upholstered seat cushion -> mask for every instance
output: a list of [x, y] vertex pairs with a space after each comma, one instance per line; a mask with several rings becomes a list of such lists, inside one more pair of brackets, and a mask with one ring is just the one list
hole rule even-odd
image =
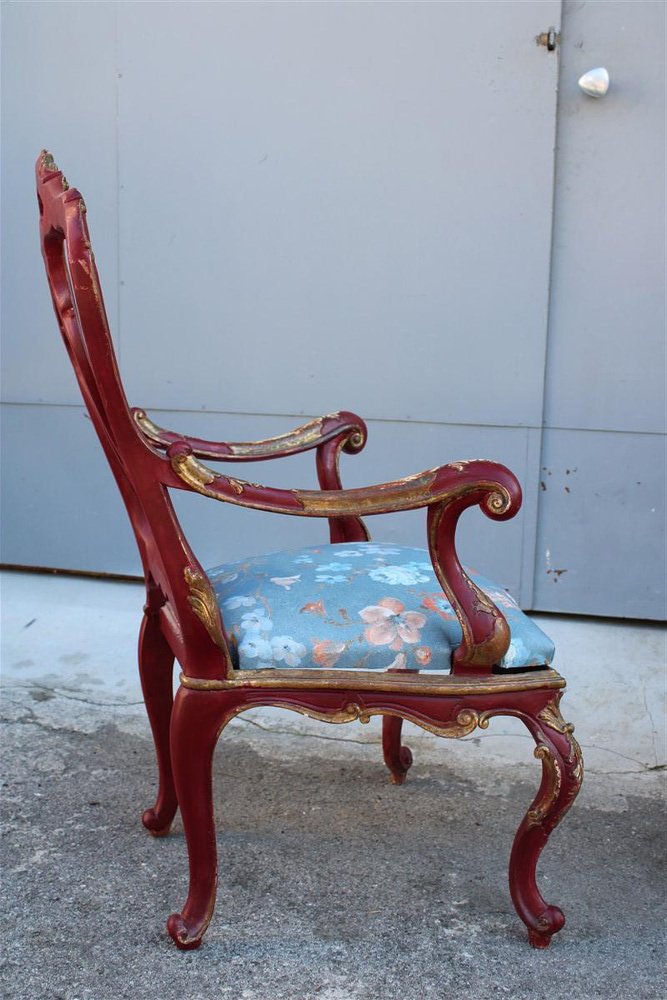
[[[232, 647], [238, 649], [239, 668], [248, 670], [272, 667], [383, 670], [393, 667], [426, 670], [448, 670], [452, 651], [461, 643], [461, 627], [434, 574], [428, 551], [410, 547], [369, 543], [346, 543], [279, 552], [219, 566], [208, 571]], [[547, 636], [521, 611], [511, 595], [477, 573], [468, 571], [478, 586], [488, 594], [505, 615], [511, 630], [511, 644], [500, 666], [509, 669], [546, 667], [553, 658], [554, 646]]]

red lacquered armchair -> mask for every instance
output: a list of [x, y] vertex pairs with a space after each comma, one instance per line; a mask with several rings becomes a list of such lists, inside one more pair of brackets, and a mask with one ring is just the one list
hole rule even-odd
[[[546, 947], [565, 922], [562, 910], [544, 901], [536, 882], [536, 865], [545, 842], [578, 793], [584, 772], [580, 749], [558, 707], [566, 681], [550, 667], [554, 646], [501, 588], [461, 567], [455, 548], [456, 523], [466, 507], [477, 506], [494, 521], [514, 517], [522, 501], [516, 477], [500, 464], [479, 460], [450, 463], [398, 481], [351, 490], [341, 489], [339, 453], [360, 453], [366, 441], [365, 422], [350, 412], [330, 414], [275, 438], [260, 442], [216, 443], [165, 430], [127, 403], [117, 368], [80, 192], [68, 186], [49, 153], [43, 152], [36, 165], [42, 251], [56, 315], [83, 397], [129, 513], [145, 573], [146, 599], [139, 641], [139, 672], [157, 754], [159, 788], [155, 805], [143, 812], [142, 823], [153, 836], [165, 836], [180, 807], [188, 847], [190, 884], [183, 910], [168, 917], [168, 931], [179, 949], [197, 948], [213, 914], [217, 881], [216, 837], [213, 817], [211, 763], [216, 743], [229, 719], [252, 707], [271, 704], [334, 724], [382, 716], [384, 759], [395, 784], [403, 783], [413, 758], [400, 739], [404, 719], [437, 734], [455, 739], [487, 726], [492, 716], [509, 715], [521, 719], [532, 734], [543, 770], [540, 787], [516, 834], [508, 872], [512, 899], [535, 947]], [[281, 514], [328, 519], [330, 544], [255, 558], [204, 570], [190, 548], [172, 506], [168, 490], [187, 490], [218, 501]], [[271, 489], [210, 468], [208, 463], [240, 463], [295, 454], [315, 449], [320, 491]], [[372, 543], [361, 516], [425, 507], [426, 550]], [[172, 698], [172, 672], [175, 658], [181, 667], [179, 692]]]

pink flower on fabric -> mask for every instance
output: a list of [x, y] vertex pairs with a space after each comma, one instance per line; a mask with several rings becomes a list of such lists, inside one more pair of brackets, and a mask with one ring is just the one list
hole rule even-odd
[[313, 659], [320, 667], [329, 668], [334, 667], [341, 655], [346, 650], [346, 643], [329, 640], [315, 640], [313, 647]]
[[420, 630], [426, 623], [426, 617], [418, 612], [410, 611], [406, 612], [403, 603], [394, 598], [388, 597], [380, 600], [377, 605], [370, 605], [361, 610], [359, 614], [363, 621], [367, 623], [367, 627], [364, 631], [364, 636], [371, 645], [389, 645], [391, 649], [397, 651], [401, 649], [404, 643], [414, 644], [420, 641]]

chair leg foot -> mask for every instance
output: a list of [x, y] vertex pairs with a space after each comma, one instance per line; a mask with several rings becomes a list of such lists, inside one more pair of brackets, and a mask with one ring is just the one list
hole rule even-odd
[[198, 949], [202, 942], [203, 931], [195, 924], [190, 926], [187, 924], [181, 913], [175, 913], [170, 915], [167, 921], [167, 931], [178, 949], [186, 951]]
[[189, 889], [186, 901], [180, 913], [172, 913], [167, 922], [167, 930], [177, 947], [184, 950], [198, 948], [213, 915], [217, 886], [217, 854], [212, 791], [212, 759], [217, 739], [227, 719], [225, 697], [221, 694], [180, 688], [175, 699], [171, 723], [171, 752], [175, 783], [187, 844], [189, 864]]
[[510, 891], [516, 911], [528, 928], [529, 941], [533, 948], [543, 949], [548, 947], [554, 934], [561, 930], [565, 923], [565, 916], [559, 907], [547, 904], [537, 887], [536, 868], [540, 855], [552, 831], [570, 808], [580, 789], [583, 777], [583, 762], [580, 747], [572, 733], [573, 727], [562, 720], [556, 701], [534, 717], [525, 716], [524, 720], [536, 742], [535, 756], [542, 761], [542, 780], [538, 792], [516, 834], [511, 854], [509, 870]]
[[530, 945], [536, 949], [542, 950], [548, 948], [550, 945], [553, 934], [561, 930], [565, 923], [565, 916], [560, 908], [553, 906], [549, 906], [537, 919], [537, 923], [541, 925], [544, 929], [538, 929], [528, 926], [528, 937]]
[[166, 837], [170, 833], [175, 811], [171, 815], [161, 812], [154, 808], [145, 809], [141, 816], [141, 821], [144, 827], [153, 837], [158, 838]]
[[413, 762], [413, 756], [409, 747], [401, 744], [401, 734], [403, 721], [400, 717], [392, 716], [383, 716], [382, 725], [383, 754], [385, 762], [390, 772], [390, 780], [397, 785], [403, 784], [406, 778], [409, 769]]
[[169, 832], [178, 804], [173, 780], [169, 742], [170, 721], [173, 701], [172, 680], [174, 656], [162, 633], [157, 613], [146, 611], [142, 624], [139, 640], [139, 665], [142, 690], [153, 735], [158, 766], [159, 784], [155, 805], [142, 813], [142, 823], [151, 835], [158, 837], [166, 836]]

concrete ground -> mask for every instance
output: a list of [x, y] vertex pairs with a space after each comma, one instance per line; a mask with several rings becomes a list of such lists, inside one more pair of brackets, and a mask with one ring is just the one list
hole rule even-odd
[[406, 725], [416, 761], [403, 788], [390, 786], [381, 760], [379, 719], [366, 726], [325, 726], [289, 713], [261, 710], [239, 717], [226, 730], [215, 760], [215, 799], [219, 820], [220, 888], [217, 910], [201, 950], [185, 954], [174, 950], [164, 930], [166, 916], [184, 902], [187, 874], [181, 825], [165, 840], [150, 839], [138, 821], [154, 790], [154, 761], [133, 661], [142, 590], [136, 586], [6, 573], [3, 579], [3, 907], [5, 927], [0, 986], [7, 1000], [139, 1000], [155, 996], [188, 1000], [426, 1000], [430, 998], [656, 998], [664, 996], [664, 733], [659, 698], [664, 691], [664, 633], [654, 627], [540, 618], [567, 656], [560, 665], [570, 683], [562, 708], [575, 723], [589, 768], [581, 796], [546, 848], [540, 871], [544, 895], [566, 911], [567, 924], [547, 952], [532, 951], [509, 899], [505, 873], [513, 834], [540, 780], [530, 740], [504, 723], [461, 741], [442, 740]]

